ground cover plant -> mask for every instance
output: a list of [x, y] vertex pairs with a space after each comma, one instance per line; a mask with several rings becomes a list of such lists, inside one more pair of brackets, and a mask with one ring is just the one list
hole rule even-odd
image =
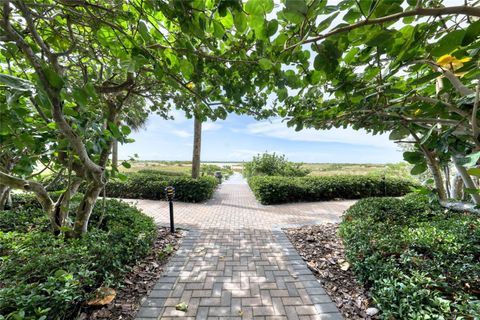
[[437, 204], [430, 203], [427, 196], [407, 195], [404, 199], [390, 198], [374, 198], [361, 200], [347, 210], [340, 227], [340, 234], [343, 239], [347, 256], [358, 279], [366, 285], [375, 303], [382, 312], [382, 319], [475, 319], [480, 317], [480, 249], [480, 221], [478, 215], [447, 211]]
[[[153, 220], [127, 204], [114, 200], [107, 200], [104, 207], [99, 203], [94, 207], [90, 222], [91, 228], [88, 234], [79, 239], [65, 239], [62, 235], [56, 236], [51, 231], [49, 222], [39, 203], [28, 197], [17, 196], [15, 200], [25, 200], [19, 204], [15, 203], [12, 209], [0, 212], [0, 286], [0, 318], [15, 319], [60, 319], [73, 318], [81, 305], [92, 296], [93, 291], [100, 287], [116, 287], [124, 274], [140, 259], [149, 253], [156, 234], [156, 227]], [[77, 197], [76, 206], [81, 202], [81, 197]]]
[[305, 201], [320, 201], [338, 199], [356, 199], [368, 197], [393, 196], [401, 196], [411, 191], [414, 185], [410, 180], [369, 176], [338, 175], [336, 176], [314, 177], [290, 177], [268, 176], [256, 176], [248, 179], [249, 185], [258, 200], [263, 204], [272, 204]]

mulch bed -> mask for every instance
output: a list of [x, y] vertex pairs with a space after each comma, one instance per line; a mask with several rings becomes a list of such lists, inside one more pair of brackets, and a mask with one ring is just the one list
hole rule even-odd
[[338, 224], [323, 224], [325, 225], [306, 226], [299, 228], [291, 228], [285, 230], [286, 234], [302, 258], [306, 261], [308, 266], [320, 281], [327, 292], [339, 309], [345, 319], [373, 319], [373, 317], [368, 316], [366, 311], [369, 307], [369, 301], [366, 290], [355, 278], [346, 259], [343, 244], [337, 233], [338, 228]]
[[176, 252], [185, 233], [185, 232], [178, 229], [174, 236], [170, 232], [168, 228], [158, 226], [158, 235], [154, 243], [152, 253], [140, 262], [125, 276], [122, 287], [116, 289], [116, 297], [111, 304], [101, 307], [91, 307], [85, 306], [81, 311], [79, 319], [83, 320], [104, 319], [110, 319], [133, 320], [140, 306], [142, 298], [145, 297], [150, 290], [155, 284], [162, 274], [164, 266], [168, 262], [168, 258]]

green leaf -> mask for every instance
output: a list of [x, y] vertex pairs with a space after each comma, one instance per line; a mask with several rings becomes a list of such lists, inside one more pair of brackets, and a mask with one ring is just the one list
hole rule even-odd
[[119, 172], [118, 174], [117, 172], [117, 178], [118, 176], [119, 180], [123, 181], [127, 181], [128, 180], [128, 176]]
[[131, 164], [125, 161], [123, 161], [122, 164], [122, 166], [128, 169], [131, 168]]
[[188, 305], [184, 302], [182, 302], [180, 303], [175, 306], [176, 310], [177, 310], [181, 311], [186, 312], [188, 308]]
[[456, 49], [461, 46], [465, 34], [465, 30], [456, 30], [446, 34], [444, 37], [439, 40], [433, 48], [431, 52], [432, 55], [438, 57], [450, 53]]
[[435, 79], [441, 75], [441, 73], [439, 72], [432, 72], [428, 74], [419, 78], [414, 80], [412, 83], [412, 84], [417, 85], [419, 85], [430, 81], [434, 79]]
[[48, 81], [51, 86], [57, 89], [59, 89], [63, 88], [64, 84], [65, 84], [63, 79], [60, 77], [61, 76], [49, 67], [46, 68], [44, 68], [44, 71]]
[[192, 76], [194, 71], [194, 67], [192, 63], [189, 61], [185, 59], [184, 59], [180, 61], [180, 69], [182, 73], [186, 79], [190, 80]]
[[121, 130], [122, 134], [126, 136], [126, 135], [130, 134], [132, 130], [131, 129], [129, 126], [123, 125], [122, 127], [121, 125]]
[[418, 152], [416, 152], [406, 151], [408, 152], [404, 152], [403, 155], [404, 160], [412, 164], [416, 164], [422, 162], [422, 163], [426, 161], [425, 160], [422, 154]]
[[305, 18], [306, 17], [301, 14], [297, 12], [291, 11], [289, 11], [285, 9], [285, 10], [282, 11], [283, 16], [289, 21], [292, 23], [297, 24], [301, 24], [304, 20]]
[[248, 0], [245, 5], [244, 8], [247, 13], [251, 15], [264, 15], [271, 12], [274, 8], [274, 4], [273, 0]]
[[265, 70], [270, 70], [273, 66], [273, 62], [272, 64], [271, 60], [264, 58], [263, 58], [259, 60], [259, 64], [262, 69]]
[[474, 188], [464, 188], [463, 191], [467, 194], [478, 194], [480, 190], [480, 189]]
[[335, 13], [330, 15], [325, 19], [318, 24], [316, 33], [317, 32], [319, 32], [323, 31], [329, 27], [333, 21], [339, 14], [341, 12], [335, 12]]
[[389, 136], [389, 139], [392, 140], [400, 140], [405, 138], [409, 136], [410, 135], [410, 131], [406, 128], [402, 127], [392, 131]]
[[278, 26], [278, 21], [274, 19], [274, 20], [269, 21], [267, 24], [266, 32], [267, 37], [269, 37], [273, 36], [277, 32]]
[[238, 32], [242, 33], [246, 30], [248, 25], [246, 15], [242, 12], [238, 12], [240, 13], [235, 13], [233, 17], [234, 19], [234, 24]]
[[33, 91], [34, 86], [33, 85], [30, 81], [9, 75], [0, 73], [0, 82], [13, 89], [21, 91]]
[[300, 0], [302, 1], [296, 0], [286, 0], [285, 3], [286, 10], [290, 12], [300, 13], [301, 15], [305, 16], [308, 10], [307, 4], [306, 1]]
[[285, 88], [280, 88], [282, 89], [278, 89], [277, 92], [278, 98], [280, 102], [284, 101], [288, 96], [288, 90]]
[[466, 46], [473, 42], [477, 39], [480, 34], [480, 20], [479, 20], [470, 24], [465, 31], [465, 34], [461, 44], [462, 46]]
[[473, 176], [480, 177], [480, 168], [469, 168], [467, 171], [468, 174]]
[[314, 60], [314, 68], [320, 71], [324, 71], [328, 74], [332, 74], [336, 69], [339, 63], [338, 60], [341, 56], [341, 51], [337, 48], [336, 44], [328, 40], [321, 43], [318, 47], [318, 53]]
[[82, 88], [75, 88], [72, 90], [72, 94], [75, 100], [78, 104], [82, 106], [86, 106], [88, 102], [88, 95], [86, 91]]
[[418, 175], [426, 171], [427, 170], [427, 166], [426, 163], [421, 163], [416, 165], [411, 169], [410, 173], [413, 175]]
[[139, 21], [138, 26], [138, 30], [143, 39], [147, 42], [151, 41], [152, 38], [149, 32], [148, 28], [145, 23], [144, 21]]
[[222, 38], [225, 32], [225, 30], [223, 26], [219, 21], [215, 20], [213, 20], [213, 29], [214, 27], [213, 33], [216, 38]]

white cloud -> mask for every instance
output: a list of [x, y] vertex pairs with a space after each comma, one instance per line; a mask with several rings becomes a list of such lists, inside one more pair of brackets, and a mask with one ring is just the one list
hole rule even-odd
[[179, 137], [184, 138], [188, 138], [193, 136], [192, 133], [189, 132], [185, 130], [175, 130], [171, 131], [171, 133]]
[[202, 131], [213, 131], [218, 130], [222, 128], [222, 125], [221, 125], [217, 123], [209, 122], [205, 122], [207, 123], [203, 123], [202, 127]]
[[364, 130], [354, 130], [350, 128], [344, 129], [338, 128], [333, 128], [329, 130], [323, 130], [305, 129], [297, 132], [292, 128], [288, 128], [286, 123], [282, 123], [280, 119], [276, 119], [271, 122], [265, 121], [249, 124], [246, 129], [247, 133], [254, 135], [270, 137], [295, 141], [320, 142], [329, 142], [342, 143], [366, 146], [370, 146], [386, 148], [390, 148], [394, 146], [393, 142], [389, 140], [387, 135], [373, 135], [368, 133]]

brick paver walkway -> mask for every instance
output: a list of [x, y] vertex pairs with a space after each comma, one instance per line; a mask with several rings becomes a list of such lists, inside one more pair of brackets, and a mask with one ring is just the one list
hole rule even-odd
[[[336, 307], [293, 247], [280, 228], [286, 226], [338, 221], [341, 214], [354, 201], [342, 201], [263, 206], [256, 201], [248, 186], [237, 176], [230, 181], [222, 185], [210, 201], [200, 204], [175, 203], [175, 224], [190, 230], [176, 254], [167, 265], [166, 270], [137, 314], [137, 320], [169, 319], [342, 319]], [[161, 224], [168, 224], [168, 205], [164, 201], [134, 200], [141, 209]], [[177, 311], [174, 306], [182, 302], [188, 305], [187, 312]]]

